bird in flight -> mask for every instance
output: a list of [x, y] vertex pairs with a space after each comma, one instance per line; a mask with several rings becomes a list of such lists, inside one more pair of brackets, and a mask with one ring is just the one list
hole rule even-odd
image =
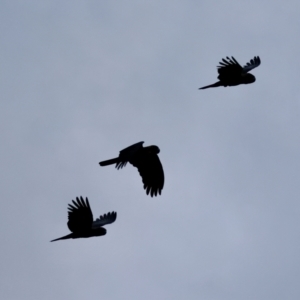
[[85, 201], [82, 197], [78, 198], [77, 196], [76, 201], [72, 200], [73, 204], [69, 204], [68, 210], [68, 218], [69, 220], [67, 224], [69, 229], [72, 233], [63, 237], [52, 240], [51, 242], [59, 240], [67, 239], [86, 238], [97, 236], [101, 236], [106, 234], [106, 229], [102, 226], [113, 223], [116, 220], [117, 214], [116, 212], [110, 212], [101, 216], [93, 222], [93, 215], [89, 204], [88, 197]]
[[235, 86], [241, 84], [247, 84], [255, 82], [255, 76], [247, 72], [259, 66], [261, 62], [259, 56], [255, 56], [254, 58], [243, 67], [238, 63], [234, 57], [228, 58], [230, 57], [223, 58], [218, 67], [217, 65], [219, 77], [218, 75], [219, 81], [213, 84], [199, 88], [200, 89], [207, 89], [205, 88], [224, 86], [224, 87], [231, 86]]
[[164, 185], [164, 174], [162, 165], [157, 154], [161, 151], [157, 146], [153, 146], [143, 147], [143, 142], [139, 142], [128, 147], [120, 151], [119, 157], [104, 161], [100, 162], [100, 166], [105, 166], [113, 164], [116, 164], [115, 168], [119, 169], [125, 167], [128, 162], [138, 169], [143, 182], [146, 193], [151, 195], [151, 197], [155, 196], [160, 195]]

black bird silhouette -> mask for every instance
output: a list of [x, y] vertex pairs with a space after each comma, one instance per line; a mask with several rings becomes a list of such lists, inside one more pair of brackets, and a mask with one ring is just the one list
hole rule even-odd
[[128, 162], [138, 169], [143, 181], [147, 196], [149, 193], [151, 197], [155, 196], [160, 195], [164, 185], [164, 174], [162, 165], [157, 154], [161, 151], [157, 146], [153, 146], [143, 147], [143, 142], [139, 142], [124, 149], [120, 151], [119, 157], [112, 159], [100, 162], [100, 166], [105, 166], [113, 164], [116, 164], [116, 168], [119, 169], [125, 167]]
[[76, 201], [72, 200], [73, 205], [69, 204], [68, 210], [68, 218], [69, 220], [67, 224], [69, 229], [72, 233], [57, 239], [52, 240], [51, 242], [59, 240], [68, 239], [73, 238], [71, 239], [82, 238], [87, 238], [95, 236], [101, 236], [106, 234], [106, 229], [101, 226], [113, 223], [116, 220], [117, 214], [116, 212], [110, 212], [101, 216], [93, 222], [93, 215], [89, 204], [88, 197], [85, 202], [82, 197], [78, 198], [77, 196]]
[[219, 75], [218, 77], [219, 81], [213, 84], [199, 88], [200, 89], [207, 89], [205, 88], [224, 86], [224, 87], [231, 86], [235, 86], [241, 84], [247, 84], [255, 82], [255, 76], [247, 72], [259, 66], [261, 62], [259, 56], [255, 56], [254, 58], [243, 67], [238, 63], [234, 57], [228, 58], [230, 57], [223, 58], [218, 67], [217, 65]]

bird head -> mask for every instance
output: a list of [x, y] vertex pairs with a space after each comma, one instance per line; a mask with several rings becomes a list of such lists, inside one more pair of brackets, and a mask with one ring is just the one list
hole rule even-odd
[[245, 74], [245, 75], [243, 79], [245, 85], [246, 84], [254, 83], [256, 80], [255, 76], [249, 73]]
[[160, 151], [159, 147], [158, 147], [154, 145], [147, 147], [149, 152], [149, 153], [153, 153], [157, 154], [161, 152]]
[[100, 227], [96, 229], [94, 229], [90, 232], [92, 232], [92, 236], [101, 236], [106, 235], [107, 230], [105, 228], [101, 227]]

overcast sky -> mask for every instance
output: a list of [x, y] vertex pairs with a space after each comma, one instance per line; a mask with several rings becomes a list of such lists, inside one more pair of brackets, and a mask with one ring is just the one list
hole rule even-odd
[[[0, 221], [1, 246], [0, 291], [1, 299], [10, 300], [54, 299], [157, 300], [232, 300], [299, 299], [300, 295], [300, 211], [299, 190], [300, 168], [300, 118], [299, 51], [300, 5], [298, 1], [178, 1], [109, 1], [13, 1], [1, 0], [0, 5], [0, 84], [1, 88], [0, 117], [1, 146], [0, 151], [1, 208]], [[157, 145], [161, 150], [159, 155], [165, 171], [165, 185], [161, 196], [152, 198], [146, 195], [138, 171], [130, 165], [118, 172], [113, 166], [100, 168], [99, 161], [115, 157], [122, 149], [140, 141], [145, 141], [144, 146]], [[107, 236], [87, 239], [65, 240], [52, 243], [48, 241], [70, 233], [67, 226], [67, 204], [80, 195], [88, 197], [95, 218], [110, 211], [118, 211], [117, 222], [107, 226]], [[250, 72], [257, 78], [254, 84], [198, 90], [202, 86], [217, 82], [217, 64], [223, 57], [233, 56], [243, 65], [259, 54], [262, 64]]]

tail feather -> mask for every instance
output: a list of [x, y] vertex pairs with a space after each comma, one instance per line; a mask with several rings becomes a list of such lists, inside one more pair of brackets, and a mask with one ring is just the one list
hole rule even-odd
[[59, 238], [49, 241], [52, 242], [60, 240], [73, 238], [73, 233], [70, 234]]
[[111, 165], [117, 163], [118, 163], [119, 159], [120, 158], [116, 158], [112, 159], [100, 162], [100, 164], [99, 162], [100, 166], [104, 166]]
[[219, 81], [215, 83], [210, 85], [199, 88], [200, 89], [205, 89], [213, 87], [217, 87], [222, 86], [222, 83]]

